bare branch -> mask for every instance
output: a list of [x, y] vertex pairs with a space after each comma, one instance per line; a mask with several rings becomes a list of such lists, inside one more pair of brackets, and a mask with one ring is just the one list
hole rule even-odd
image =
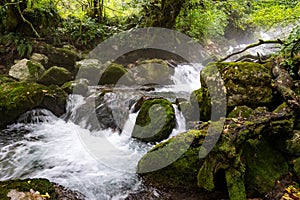
[[280, 39], [274, 40], [263, 40], [259, 39], [259, 42], [252, 44], [249, 45], [243, 49], [239, 51], [233, 53], [218, 61], [221, 62], [222, 62], [235, 55], [241, 54], [242, 53], [249, 49], [259, 46], [263, 44], [282, 44], [280, 45], [286, 44], [281, 40]]

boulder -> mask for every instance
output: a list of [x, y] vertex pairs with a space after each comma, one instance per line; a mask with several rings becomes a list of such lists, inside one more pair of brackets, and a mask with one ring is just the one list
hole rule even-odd
[[49, 60], [47, 56], [43, 54], [35, 53], [33, 53], [30, 58], [30, 60], [36, 62], [40, 63], [44, 66], [47, 65]]
[[47, 69], [53, 66], [60, 66], [65, 68], [71, 72], [72, 73], [76, 73], [75, 63], [79, 60], [79, 56], [75, 48], [70, 46], [65, 46], [61, 48], [55, 47], [51, 45], [43, 43], [40, 43], [36, 45], [35, 51], [38, 53], [46, 55], [48, 58], [48, 62], [45, 66], [46, 68]]
[[45, 71], [41, 77], [38, 81], [38, 83], [49, 86], [50, 85], [56, 85], [60, 86], [67, 82], [72, 80], [73, 78], [71, 73], [66, 69], [61, 67], [54, 66]]
[[[102, 62], [96, 59], [85, 59], [77, 62], [76, 63], [76, 67], [77, 71], [78, 71], [76, 75], [76, 79], [84, 79], [88, 80], [89, 84], [93, 86], [98, 85], [98, 84], [100, 77], [100, 72], [101, 74], [104, 70], [102, 69], [104, 68]], [[107, 65], [108, 67], [108, 64]]]
[[17, 199], [37, 199], [60, 200], [67, 199], [72, 200], [81, 200], [85, 199], [84, 195], [83, 195], [76, 191], [73, 191], [51, 182], [49, 180], [40, 178], [35, 179], [13, 180], [0, 181], [0, 199], [4, 200]]
[[78, 62], [77, 61], [76, 67], [78, 70], [76, 77], [76, 79], [80, 79], [81, 78], [86, 79], [89, 81], [90, 85], [99, 85], [112, 84], [129, 85], [133, 82], [132, 81], [130, 77], [126, 68], [119, 64], [113, 63], [100, 63], [102, 62], [96, 59], [85, 59]]
[[83, 96], [87, 96], [89, 92], [88, 83], [89, 85], [88, 80], [84, 79], [75, 79], [77, 80], [67, 82], [62, 85], [61, 87], [66, 93], [71, 94], [79, 94]]
[[55, 86], [49, 87], [42, 85], [34, 83], [20, 82], [9, 82], [0, 84], [0, 128], [10, 123], [12, 123], [22, 114], [35, 108], [44, 108], [52, 111], [55, 115], [59, 116], [65, 112], [65, 105], [67, 94], [61, 89]]
[[248, 195], [253, 197], [256, 196], [262, 196], [273, 189], [274, 183], [289, 172], [287, 161], [283, 154], [274, 148], [271, 144], [266, 141], [262, 141], [255, 139], [257, 140], [248, 140], [243, 149], [243, 155], [245, 158], [246, 163], [245, 180], [245, 185]]
[[200, 80], [202, 88], [194, 92], [193, 96], [199, 104], [200, 110], [200, 118], [205, 121], [210, 119], [211, 104], [222, 105], [225, 103], [220, 102], [221, 94], [226, 94], [227, 111], [229, 112], [236, 106], [247, 106], [250, 108], [254, 109], [259, 106], [265, 106], [269, 108], [273, 107], [273, 95], [272, 76], [271, 69], [268, 63], [266, 64], [262, 64], [247, 62], [219, 62], [215, 63], [210, 63], [200, 72]]
[[128, 71], [122, 65], [114, 63], [111, 63], [104, 71], [101, 75], [100, 79], [98, 83], [99, 85], [112, 84], [126, 85], [130, 85], [132, 81], [131, 80], [128, 74]]
[[172, 103], [167, 100], [163, 99], [155, 99], [151, 100], [146, 100], [142, 105], [139, 113], [137, 117], [135, 125], [131, 136], [145, 142], [159, 142], [165, 139], [167, 139], [176, 125], [175, 112]]
[[228, 118], [236, 118], [240, 117], [245, 118], [249, 118], [251, 115], [253, 111], [254, 110], [246, 106], [237, 106], [228, 114]]
[[13, 65], [9, 71], [9, 75], [19, 80], [24, 81], [37, 81], [45, 71], [43, 65], [37, 62], [26, 59], [23, 59], [19, 61], [14, 65]]
[[152, 59], [150, 60], [146, 60], [138, 62], [136, 67], [132, 68], [131, 71], [132, 75], [137, 83], [138, 84], [142, 85], [147, 84], [157, 84], [162, 85], [167, 84], [171, 84], [172, 82], [170, 78], [174, 71], [173, 69], [169, 67], [167, 62], [163, 60], [159, 59]]
[[[153, 186], [174, 189], [183, 189], [188, 192], [190, 190], [204, 189], [210, 191], [215, 191], [215, 180], [219, 180], [220, 184], [226, 184], [218, 187], [224, 188], [227, 185], [229, 198], [235, 200], [246, 199], [246, 195], [250, 197], [262, 196], [271, 190], [275, 182], [288, 172], [288, 164], [283, 154], [275, 148], [272, 142], [268, 138], [286, 136], [292, 131], [293, 125], [291, 111], [278, 109], [277, 112], [269, 112], [262, 108], [259, 108], [253, 111], [249, 118], [228, 118], [224, 121], [208, 122], [202, 122], [198, 127], [199, 130], [191, 130], [171, 138], [166, 141], [156, 145], [155, 147], [142, 157], [138, 164], [138, 172], [148, 184]], [[214, 145], [214, 138], [220, 134], [216, 144]], [[213, 145], [212, 150], [208, 149]]]

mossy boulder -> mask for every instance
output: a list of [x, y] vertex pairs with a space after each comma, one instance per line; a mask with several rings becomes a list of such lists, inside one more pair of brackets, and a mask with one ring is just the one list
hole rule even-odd
[[[77, 71], [78, 71], [76, 75], [76, 79], [84, 79], [88, 80], [89, 84], [93, 86], [98, 85], [98, 84], [100, 77], [100, 72], [101, 74], [104, 70], [103, 67], [104, 69], [103, 65], [100, 60], [96, 59], [86, 59], [76, 62], [76, 67]], [[108, 67], [108, 64], [107, 65]]]
[[132, 69], [133, 73], [135, 75], [134, 79], [137, 80], [142, 80], [140, 83], [138, 82], [136, 83], [140, 84], [147, 84], [151, 83], [155, 84], [159, 84], [163, 85], [164, 84], [168, 84], [172, 83], [170, 76], [173, 72], [174, 70], [167, 65], [169, 64], [165, 61], [160, 59], [149, 59], [151, 60], [146, 60], [138, 62], [136, 67]]
[[59, 200], [67, 199], [72, 200], [83, 200], [84, 196], [77, 192], [71, 191], [63, 187], [51, 182], [46, 179], [39, 178], [37, 179], [11, 180], [3, 181], [0, 182], [0, 199], [4, 200], [17, 199], [38, 199]]
[[250, 117], [253, 111], [254, 110], [246, 106], [237, 106], [228, 114], [228, 118], [235, 118], [239, 117], [248, 118]]
[[[199, 103], [200, 110], [200, 114], [205, 120], [210, 119], [210, 112], [203, 112], [206, 110], [210, 111], [211, 107], [206, 105], [215, 104], [219, 105], [219, 98], [223, 96], [221, 94], [225, 93], [227, 101], [227, 111], [229, 112], [236, 106], [247, 106], [253, 109], [260, 106], [272, 107], [273, 95], [272, 78], [271, 67], [267, 64], [262, 64], [247, 62], [217, 62], [215, 63], [210, 63], [200, 72], [200, 80], [202, 88], [205, 88], [194, 92], [195, 96]], [[209, 101], [213, 97], [210, 103]]]
[[61, 87], [66, 93], [71, 94], [79, 94], [83, 96], [87, 96], [87, 95], [89, 91], [88, 84], [88, 80], [84, 79], [76, 79], [78, 80], [71, 81], [64, 83]]
[[115, 84], [128, 85], [132, 82], [129, 77], [128, 75], [128, 71], [122, 65], [114, 63], [112, 63], [107, 67], [101, 75], [100, 79], [98, 83], [100, 85], [111, 84]]
[[271, 190], [274, 185], [274, 183], [289, 172], [287, 161], [282, 153], [273, 148], [271, 144], [265, 141], [255, 140], [248, 140], [243, 149], [243, 155], [245, 158], [246, 163], [245, 184], [248, 196], [262, 196]]
[[[288, 172], [288, 165], [283, 153], [275, 148], [270, 138], [277, 137], [284, 137], [292, 131], [293, 127], [293, 116], [291, 111], [287, 109], [276, 109], [277, 112], [268, 112], [266, 108], [256, 108], [248, 118], [229, 118], [214, 122], [203, 122], [197, 126], [199, 130], [192, 130], [169, 139], [167, 141], [157, 145], [145, 155], [141, 159], [138, 164], [138, 171], [145, 180], [147, 184], [169, 188], [182, 188], [187, 190], [196, 190], [197, 186], [202, 189], [213, 191], [215, 190], [215, 180], [223, 180], [223, 187], [227, 186], [230, 199], [237, 200], [246, 199], [246, 193], [248, 197], [258, 196], [262, 196], [271, 190], [277, 180]], [[225, 171], [225, 177], [219, 176]]]
[[19, 80], [24, 81], [37, 81], [45, 71], [43, 65], [37, 62], [26, 59], [23, 59], [19, 61], [14, 65], [13, 65], [9, 71], [9, 75]]
[[35, 108], [44, 108], [49, 110], [53, 112], [54, 114], [59, 115], [63, 114], [65, 111], [65, 104], [67, 96], [65, 92], [61, 89], [55, 86], [49, 87], [42, 85], [34, 83], [20, 82], [8, 82], [0, 84], [0, 127], [1, 127], [13, 122], [22, 114], [26, 112]]
[[158, 142], [168, 138], [176, 124], [175, 113], [172, 103], [167, 100], [163, 99], [154, 99], [150, 100], [146, 100], [142, 105], [139, 113], [137, 117], [135, 126], [132, 133], [132, 137], [147, 142]]
[[198, 171], [204, 160], [199, 158], [199, 153], [204, 136], [206, 135], [207, 127], [203, 130], [191, 130], [185, 133], [178, 134], [177, 136], [171, 138], [165, 142], [158, 144], [151, 150], [147, 154], [142, 157], [138, 164], [137, 171], [144, 179], [148, 183], [154, 186], [160, 187], [177, 189], [180, 188], [190, 190], [195, 190], [199, 189], [197, 186], [197, 175]]
[[60, 86], [67, 82], [72, 80], [73, 78], [71, 73], [66, 69], [62, 67], [53, 66], [46, 71], [45, 71], [41, 77], [38, 81], [38, 83], [49, 86], [50, 85], [56, 85]]
[[65, 46], [61, 48], [58, 48], [48, 44], [44, 43], [37, 43], [35, 46], [35, 51], [38, 53], [46, 55], [48, 58], [48, 62], [45, 66], [46, 70], [47, 69], [53, 66], [60, 66], [65, 68], [71, 72], [72, 73], [76, 73], [75, 63], [79, 60], [79, 56], [75, 48], [71, 46]]
[[30, 60], [36, 62], [40, 63], [44, 66], [48, 64], [49, 59], [46, 55], [37, 53], [33, 53], [30, 58]]

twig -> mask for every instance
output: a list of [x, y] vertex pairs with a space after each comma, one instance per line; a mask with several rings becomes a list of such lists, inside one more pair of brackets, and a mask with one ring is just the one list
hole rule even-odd
[[218, 61], [221, 62], [222, 62], [235, 55], [241, 54], [242, 53], [251, 48], [253, 48], [259, 46], [263, 44], [284, 44], [284, 42], [283, 41], [279, 39], [275, 40], [263, 40], [259, 39], [259, 42], [252, 44], [249, 45], [243, 49], [239, 51], [233, 53]]

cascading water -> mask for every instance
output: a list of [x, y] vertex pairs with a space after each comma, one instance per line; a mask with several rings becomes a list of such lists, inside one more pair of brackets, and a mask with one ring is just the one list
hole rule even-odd
[[[81, 107], [86, 103], [86, 99], [78, 95], [71, 95], [68, 102], [66, 115], [61, 118], [57, 118], [50, 112], [46, 110], [34, 110], [23, 115], [16, 124], [11, 125], [7, 129], [0, 131], [0, 174], [1, 180], [31, 178], [45, 178], [69, 188], [80, 192], [85, 195], [87, 199], [95, 200], [118, 199], [124, 199], [130, 193], [136, 192], [142, 189], [142, 183], [138, 176], [135, 172], [138, 161], [152, 146], [152, 145], [133, 140], [130, 136], [138, 113], [129, 113], [128, 118], [123, 127], [121, 134], [110, 128], [99, 130], [91, 130], [87, 125], [90, 113], [78, 113]], [[199, 72], [202, 65], [182, 65], [176, 67], [174, 76], [172, 78], [175, 84], [170, 86], [162, 87], [154, 91], [157, 95], [162, 94], [167, 91], [184, 98], [188, 99], [191, 91], [200, 87], [199, 78]], [[90, 135], [94, 135], [98, 140], [102, 139], [109, 142], [114, 147], [123, 154], [114, 153], [107, 156], [109, 159], [100, 160], [94, 154], [90, 152], [90, 148], [87, 144], [82, 142], [84, 137]], [[171, 137], [181, 132], [185, 131], [185, 120], [183, 116], [174, 104], [176, 112], [177, 124], [177, 128], [172, 131]], [[125, 98], [129, 98], [128, 91], [124, 90]], [[117, 106], [118, 102], [110, 102]], [[120, 101], [124, 101], [121, 97]]]

